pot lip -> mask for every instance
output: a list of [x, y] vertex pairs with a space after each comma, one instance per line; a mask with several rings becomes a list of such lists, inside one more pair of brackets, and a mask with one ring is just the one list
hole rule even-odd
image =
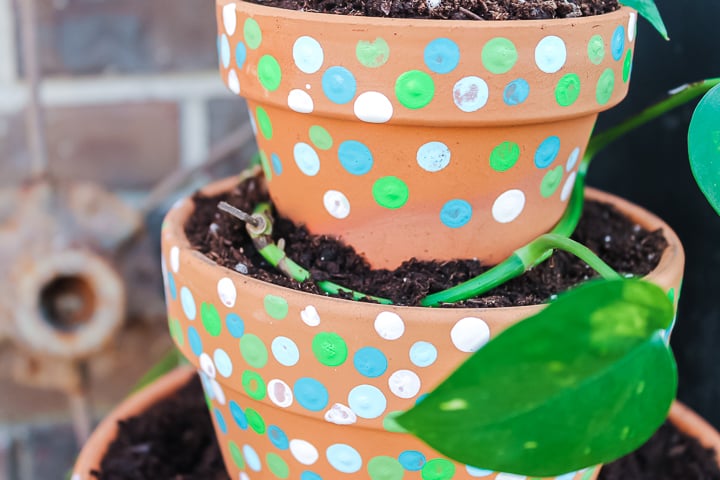
[[99, 468], [110, 444], [117, 437], [119, 421], [135, 416], [162, 400], [171, 396], [176, 392], [196, 374], [196, 370], [190, 366], [181, 366], [172, 371], [141, 390], [133, 394], [123, 401], [104, 418], [83, 446], [74, 466], [74, 473], [71, 480], [90, 480], [90, 472]]
[[615, 11], [599, 15], [578, 17], [535, 20], [487, 20], [482, 22], [475, 20], [459, 20], [375, 17], [359, 15], [346, 15], [311, 12], [293, 10], [253, 3], [243, 0], [216, 0], [219, 7], [223, 7], [230, 4], [243, 5], [241, 10], [251, 16], [270, 17], [278, 20], [327, 23], [351, 26], [396, 28], [405, 26], [414, 28], [458, 30], [463, 29], [491, 29], [504, 30], [508, 26], [515, 29], [544, 30], [550, 27], [561, 29], [568, 27], [580, 27], [584, 25], [618, 21], [617, 19], [625, 17], [636, 10], [627, 6], [622, 6]]
[[[178, 248], [180, 255], [184, 256], [194, 265], [205, 264], [220, 268], [224, 275], [238, 282], [271, 289], [291, 295], [298, 294], [312, 298], [318, 297], [339, 307], [350, 302], [357, 308], [364, 306], [375, 308], [391, 308], [398, 312], [427, 311], [428, 307], [372, 304], [326, 296], [312, 294], [265, 282], [224, 267], [220, 266], [192, 247], [184, 231], [184, 225], [194, 210], [194, 204], [191, 197], [184, 197], [171, 208], [163, 222], [163, 243]], [[634, 222], [651, 231], [662, 229], [668, 244], [656, 268], [643, 279], [660, 285], [673, 285], [676, 278], [682, 278], [685, 256], [679, 237], [667, 223], [649, 211], [618, 196], [592, 188], [586, 188], [586, 198], [612, 204]], [[456, 308], [439, 310], [450, 310], [459, 315], [480, 315], [487, 312], [511, 312], [532, 315], [547, 304], [489, 308]], [[200, 189], [199, 193], [210, 196], [228, 191], [243, 180], [259, 172], [259, 166], [240, 174], [214, 182]]]
[[672, 406], [670, 411], [669, 418], [677, 428], [688, 435], [697, 438], [703, 447], [714, 449], [716, 461], [720, 466], [720, 433], [709, 423], [692, 409], [683, 403], [675, 401]]

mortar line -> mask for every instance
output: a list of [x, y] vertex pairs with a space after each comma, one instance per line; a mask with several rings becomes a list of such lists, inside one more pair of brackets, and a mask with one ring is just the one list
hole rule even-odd
[[0, 0], [0, 85], [5, 84], [11, 84], [17, 81], [18, 77], [18, 73], [15, 24], [12, 6], [12, 0]]
[[191, 167], [197, 165], [202, 162], [207, 155], [209, 148], [209, 125], [207, 107], [207, 102], [203, 100], [195, 98], [186, 100], [180, 104], [180, 146], [181, 150], [180, 163], [181, 167]]

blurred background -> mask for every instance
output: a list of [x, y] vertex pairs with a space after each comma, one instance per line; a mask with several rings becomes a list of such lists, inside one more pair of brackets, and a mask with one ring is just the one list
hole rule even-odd
[[[0, 480], [58, 479], [72, 463], [78, 444], [96, 420], [120, 400], [168, 348], [158, 254], [158, 236], [163, 213], [176, 199], [210, 180], [241, 171], [254, 151], [243, 102], [225, 91], [216, 73], [215, 11], [210, 0], [0, 0]], [[694, 185], [687, 162], [686, 133], [693, 106], [686, 106], [626, 137], [599, 156], [590, 171], [590, 183], [623, 196], [654, 211], [676, 229], [685, 245], [688, 263], [678, 322], [672, 342], [680, 366], [680, 398], [720, 427], [720, 302], [716, 301], [720, 282], [720, 222]], [[598, 131], [661, 99], [671, 89], [689, 81], [720, 75], [720, 58], [716, 21], [720, 16], [720, 2], [713, 0], [678, 1], [658, 0], [673, 41], [665, 42], [642, 21], [630, 95], [621, 106], [601, 116]]]

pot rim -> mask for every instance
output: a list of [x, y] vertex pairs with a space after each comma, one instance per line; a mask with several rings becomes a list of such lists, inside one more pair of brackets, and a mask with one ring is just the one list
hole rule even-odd
[[[651, 212], [618, 196], [592, 188], [586, 188], [586, 198], [612, 204], [632, 221], [651, 231], [662, 229], [668, 245], [655, 269], [642, 279], [661, 285], [672, 285], [675, 278], [681, 278], [684, 267], [685, 255], [680, 239], [670, 226]], [[163, 224], [164, 241], [177, 247], [182, 256], [189, 258], [189, 262], [196, 264], [210, 264], [223, 269], [224, 275], [234, 280], [259, 287], [268, 283], [219, 265], [191, 246], [183, 227], [195, 209], [192, 197], [185, 197], [177, 202], [169, 211]], [[481, 315], [485, 312], [505, 312], [510, 311], [528, 316], [536, 312], [547, 304], [536, 305], [486, 308], [451, 308], [458, 315]], [[220, 180], [200, 189], [199, 193], [211, 196], [227, 191], [259, 170], [256, 168], [245, 171], [239, 175]], [[298, 294], [312, 298], [318, 297], [337, 306], [351, 304], [360, 309], [364, 305], [376, 307], [379, 305], [308, 293], [275, 284], [269, 284], [273, 290]], [[426, 311], [430, 307], [391, 305], [397, 312], [419, 310]]]

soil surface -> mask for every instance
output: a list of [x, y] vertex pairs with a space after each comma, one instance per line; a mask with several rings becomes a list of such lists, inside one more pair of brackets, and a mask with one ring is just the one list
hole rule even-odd
[[[275, 240], [284, 239], [287, 256], [310, 271], [314, 280], [330, 280], [353, 290], [389, 299], [400, 305], [417, 305], [426, 295], [446, 289], [480, 274], [488, 269], [475, 260], [462, 260], [443, 262], [409, 260], [394, 271], [374, 270], [351, 248], [330, 237], [310, 235], [305, 228], [296, 226], [286, 219], [278, 218], [274, 224]], [[289, 279], [269, 265], [257, 252], [245, 228], [245, 224], [216, 208], [221, 199], [247, 212], [251, 212], [258, 203], [268, 198], [262, 182], [256, 177], [245, 181], [226, 194], [210, 197], [198, 193], [194, 198], [196, 209], [185, 227], [191, 245], [219, 264], [264, 281], [317, 294], [322, 294], [313, 282], [299, 283]], [[586, 202], [584, 213], [573, 238], [587, 246], [618, 272], [644, 276], [656, 267], [667, 244], [661, 231], [649, 232], [630, 221], [611, 206], [596, 202]], [[564, 252], [556, 252], [550, 259], [527, 273], [480, 297], [452, 305], [468, 307], [500, 307], [529, 305], [542, 303], [557, 294], [594, 276], [594, 272], [583, 262]]]
[[[175, 396], [158, 404], [140, 416], [121, 422], [119, 437], [111, 446], [102, 464], [102, 473], [94, 473], [97, 478], [103, 480], [228, 480], [219, 449], [212, 435], [212, 426], [199, 381], [196, 377]], [[715, 461], [714, 452], [701, 446], [695, 438], [688, 437], [668, 423], [663, 426], [644, 446], [632, 454], [604, 467], [598, 480], [720, 480], [720, 471]]]
[[620, 6], [617, 0], [247, 0], [253, 3], [294, 10], [345, 15], [402, 18], [423, 18], [465, 20], [525, 20], [567, 18], [598, 15], [617, 10]]

